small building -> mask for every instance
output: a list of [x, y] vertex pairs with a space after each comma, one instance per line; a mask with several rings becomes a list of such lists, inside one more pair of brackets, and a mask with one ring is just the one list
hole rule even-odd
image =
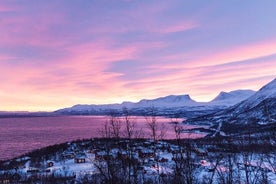
[[52, 161], [48, 161], [47, 163], [47, 167], [53, 167], [54, 166], [54, 162]]
[[159, 162], [162, 163], [168, 162], [168, 159], [166, 158], [161, 157], [163, 158], [159, 159]]
[[27, 173], [31, 173], [32, 174], [40, 172], [39, 171], [39, 169], [38, 168], [30, 167], [27, 169]]
[[129, 159], [129, 154], [128, 153], [124, 151], [125, 152], [118, 152], [117, 155], [117, 159], [124, 160]]
[[11, 183], [9, 178], [0, 178], [0, 183], [3, 184], [10, 184]]
[[13, 182], [18, 181], [21, 179], [21, 175], [17, 173], [16, 173], [12, 175], [12, 178]]
[[194, 151], [195, 152], [197, 156], [201, 156], [204, 157], [208, 155], [208, 152], [206, 150], [199, 148], [195, 148]]
[[97, 149], [91, 149], [87, 151], [87, 153], [91, 154], [95, 154], [100, 151]]
[[140, 151], [140, 149], [138, 152], [139, 158], [153, 158], [155, 155], [153, 151], [145, 150]]
[[51, 169], [46, 169], [45, 171], [46, 173], [50, 173], [51, 171]]
[[104, 151], [99, 151], [95, 153], [95, 159], [101, 161], [105, 160], [107, 153]]
[[204, 165], [208, 162], [205, 160], [201, 160], [200, 163], [202, 165]]
[[85, 161], [86, 161], [84, 157], [76, 157], [74, 160], [75, 163], [85, 163]]
[[21, 178], [20, 174], [16, 173], [12, 174], [5, 174], [1, 176], [0, 177], [0, 184], [6, 184], [15, 183], [19, 183], [20, 178]]
[[75, 153], [73, 152], [66, 152], [62, 154], [62, 157], [65, 159], [71, 159], [75, 158]]

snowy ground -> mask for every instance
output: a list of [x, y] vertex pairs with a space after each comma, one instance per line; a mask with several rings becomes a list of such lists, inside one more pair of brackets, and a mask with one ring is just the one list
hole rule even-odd
[[[97, 148], [82, 149], [80, 145], [76, 144], [68, 144], [68, 148], [62, 152], [48, 160], [42, 159], [38, 163], [34, 163], [31, 157], [23, 157], [16, 160], [19, 163], [24, 163], [14, 169], [6, 170], [0, 170], [0, 174], [9, 173], [13, 174], [18, 173], [27, 177], [52, 175], [64, 177], [73, 177], [79, 180], [85, 176], [90, 175], [101, 174], [100, 169], [99, 171], [100, 166], [106, 167], [107, 157], [114, 160], [118, 159], [120, 154], [122, 158], [126, 157], [130, 150], [120, 149], [115, 145], [107, 151], [101, 145]], [[235, 157], [231, 158], [233, 162], [233, 166], [230, 167], [228, 158], [229, 154], [225, 153], [208, 153], [207, 149], [197, 148], [193, 148], [190, 155], [195, 167], [193, 173], [196, 177], [198, 181], [209, 181], [211, 177], [215, 178], [213, 183], [220, 183], [220, 180], [227, 176], [232, 168], [234, 176], [245, 182], [246, 168], [249, 170], [250, 177], [255, 177], [265, 173], [266, 177], [270, 184], [276, 184], [275, 162], [275, 159], [269, 160], [263, 159], [262, 155], [258, 154], [242, 155], [244, 154], [235, 154]], [[182, 154], [184, 161], [187, 156], [185, 150], [174, 144], [163, 142], [154, 143], [153, 141], [143, 141], [145, 142], [135, 143], [131, 150], [131, 156], [138, 161], [143, 174], [148, 177], [154, 177], [159, 175], [174, 176], [178, 160]], [[76, 163], [77, 158], [85, 159], [85, 163]], [[72, 154], [72, 158], [63, 158], [63, 155], [69, 155]], [[47, 165], [52, 162], [51, 166]], [[8, 161], [6, 165], [10, 164]], [[122, 145], [124, 142], [120, 142]]]

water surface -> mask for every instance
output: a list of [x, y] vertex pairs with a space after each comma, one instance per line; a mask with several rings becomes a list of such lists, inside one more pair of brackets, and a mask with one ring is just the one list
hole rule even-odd
[[[108, 117], [102, 116], [59, 116], [57, 117], [35, 117], [13, 118], [0, 118], [0, 160], [12, 158], [23, 154], [33, 150], [47, 146], [74, 140], [78, 139], [93, 138], [102, 136], [99, 131], [108, 119]], [[139, 136], [150, 138], [150, 134], [147, 122], [144, 117], [132, 117], [135, 124], [135, 131], [139, 132]], [[158, 125], [164, 124], [166, 132], [164, 138], [169, 139], [175, 138], [175, 134], [172, 125], [168, 122], [172, 122], [170, 118], [157, 117], [157, 121]], [[192, 138], [205, 136], [202, 134], [182, 134], [182, 138], [188, 136]], [[124, 131], [122, 127], [121, 131]], [[124, 125], [122, 121], [122, 126]]]

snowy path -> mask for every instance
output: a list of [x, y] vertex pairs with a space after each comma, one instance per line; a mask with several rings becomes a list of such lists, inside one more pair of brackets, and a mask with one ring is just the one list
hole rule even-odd
[[221, 132], [222, 122], [220, 122], [217, 128], [217, 129], [210, 128], [210, 130], [211, 130], [215, 131], [213, 135], [211, 136], [214, 137], [217, 135], [218, 132], [221, 136], [226, 136], [226, 135], [222, 130]]

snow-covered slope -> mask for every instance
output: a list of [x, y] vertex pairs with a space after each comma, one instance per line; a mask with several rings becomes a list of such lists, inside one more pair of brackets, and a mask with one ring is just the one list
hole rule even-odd
[[257, 127], [257, 125], [267, 125], [276, 123], [276, 77], [275, 79], [263, 87], [253, 95], [247, 99], [237, 104], [226, 109], [213, 114], [207, 115], [201, 117], [195, 118], [188, 120], [189, 123], [203, 124], [218, 125], [222, 126], [226, 132], [228, 128], [231, 129], [231, 127], [238, 127], [235, 125], [248, 125], [251, 127]]
[[276, 115], [276, 79], [275, 79], [269, 83], [261, 88], [260, 90], [246, 100], [241, 102], [238, 104], [230, 108], [228, 111], [232, 112], [232, 116], [243, 117], [248, 119], [250, 117], [258, 119], [265, 119], [269, 116], [273, 114]]
[[255, 95], [253, 95], [244, 102], [240, 104], [239, 105], [239, 109], [249, 109], [253, 107], [258, 105], [261, 102], [265, 100], [267, 100], [271, 98], [276, 98], [276, 77], [275, 79], [266, 85], [261, 88]]
[[171, 96], [162, 97], [154, 99], [148, 100], [149, 99], [144, 99], [136, 103], [130, 102], [124, 102], [120, 104], [116, 104], [96, 105], [76, 105], [72, 107], [59, 110], [56, 112], [67, 113], [81, 113], [85, 114], [85, 113], [89, 114], [93, 113], [94, 114], [98, 112], [100, 113], [104, 113], [105, 111], [112, 110], [121, 110], [125, 107], [129, 109], [141, 109], [150, 108], [152, 107], [161, 109], [166, 108], [187, 107], [201, 106], [202, 104], [195, 101], [191, 99], [189, 95], [169, 95]]
[[248, 98], [254, 94], [256, 92], [252, 90], [234, 90], [236, 91], [224, 92], [219, 92], [221, 93], [210, 102], [211, 105], [225, 105], [229, 106], [234, 105]]
[[199, 103], [191, 99], [189, 95], [169, 95], [171, 96], [161, 97], [156, 99], [150, 100], [145, 100], [147, 99], [142, 100], [135, 104], [136, 107], [172, 107], [189, 106], [198, 106], [199, 104]]

